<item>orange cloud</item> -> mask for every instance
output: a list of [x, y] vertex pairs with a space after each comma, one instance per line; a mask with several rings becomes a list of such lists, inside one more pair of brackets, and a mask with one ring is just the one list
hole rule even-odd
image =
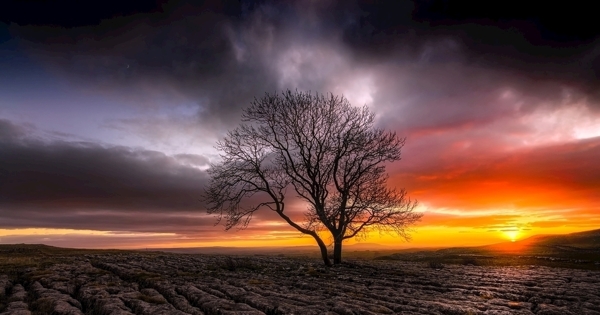
[[485, 227], [491, 224], [505, 223], [513, 221], [522, 217], [515, 215], [495, 215], [497, 214], [482, 216], [476, 216], [454, 215], [432, 212], [426, 212], [419, 225], [422, 226], [440, 226], [463, 227]]
[[437, 163], [428, 163], [427, 168], [403, 173], [401, 169], [389, 184], [407, 188], [412, 196], [432, 207], [442, 207], [470, 209], [512, 207], [588, 208], [600, 206], [600, 180], [600, 163], [600, 137], [571, 143], [491, 154], [471, 160], [466, 152], [459, 152], [449, 161], [442, 159]]

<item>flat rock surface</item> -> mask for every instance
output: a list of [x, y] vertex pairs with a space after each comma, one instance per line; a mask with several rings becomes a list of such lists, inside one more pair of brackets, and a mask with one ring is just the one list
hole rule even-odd
[[232, 256], [141, 253], [91, 254], [64, 258], [62, 263], [22, 270], [18, 275], [8, 275], [0, 270], [0, 314], [73, 314], [107, 315], [112, 314], [196, 314], [248, 315], [261, 314], [484, 314], [600, 314], [600, 272], [535, 266], [517, 267], [494, 267], [447, 265], [440, 269], [434, 269], [423, 263], [395, 261], [354, 261], [327, 269], [318, 260], [269, 256]]

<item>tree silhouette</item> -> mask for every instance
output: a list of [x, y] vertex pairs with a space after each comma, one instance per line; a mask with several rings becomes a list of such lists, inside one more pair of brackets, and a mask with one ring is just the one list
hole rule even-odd
[[[330, 234], [334, 244], [334, 264], [342, 263], [342, 241], [358, 236], [365, 236], [367, 231], [376, 230], [408, 239], [407, 227], [419, 220], [423, 215], [414, 211], [417, 202], [409, 200], [404, 189], [398, 190], [388, 187], [384, 163], [399, 160], [405, 139], [397, 137], [396, 132], [388, 132], [374, 127], [374, 114], [366, 107], [353, 107], [343, 96], [323, 95], [288, 90], [280, 94], [265, 94], [264, 98], [255, 99], [242, 115], [242, 124], [217, 143], [217, 149], [222, 151], [220, 163], [211, 165], [208, 171], [212, 179], [204, 194], [204, 199], [208, 205], [208, 213], [218, 215], [219, 220], [225, 218], [225, 225], [227, 230], [235, 226], [246, 228], [256, 210], [265, 209], [273, 211], [295, 229], [314, 238], [320, 249], [325, 265], [331, 265], [326, 246], [321, 237], [324, 231]], [[294, 194], [308, 205], [304, 220], [293, 220], [286, 211], [286, 199], [290, 194], [292, 188]]]

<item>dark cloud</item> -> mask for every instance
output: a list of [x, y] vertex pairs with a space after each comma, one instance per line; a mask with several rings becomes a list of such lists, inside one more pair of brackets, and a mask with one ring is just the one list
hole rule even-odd
[[[9, 204], [2, 212], [2, 223], [0, 228], [43, 228], [102, 231], [123, 231], [145, 233], [175, 233], [183, 235], [200, 233], [207, 228], [212, 228], [215, 222], [215, 217], [205, 215], [202, 211], [191, 212], [180, 212], [166, 211], [159, 213], [142, 210], [120, 209], [116, 211], [109, 211], [89, 209], [70, 208], [68, 204], [63, 208], [59, 209], [45, 208], [41, 210], [32, 205], [27, 208], [20, 207], [12, 210]], [[213, 232], [222, 231], [221, 227], [213, 229]]]
[[380, 59], [396, 58], [406, 62], [413, 62], [427, 57], [429, 62], [440, 64], [457, 60], [442, 50], [432, 54], [431, 43], [451, 39], [456, 47], [461, 47], [460, 62], [466, 65], [509, 71], [537, 80], [559, 81], [564, 84], [577, 84], [585, 93], [598, 97], [597, 88], [600, 81], [599, 26], [595, 22], [593, 4], [581, 0], [569, 5], [527, 5], [514, 1], [475, 4], [469, 1], [455, 1], [436, 0], [415, 2], [403, 1], [379, 1], [359, 2], [359, 16], [344, 28], [344, 38], [346, 43], [363, 58]]
[[[466, 1], [431, 0], [433, 1], [359, 1], [350, 6], [358, 18], [347, 25], [346, 39], [358, 48], [365, 48], [382, 51], [391, 51], [395, 44], [408, 35], [439, 36], [452, 35], [464, 39], [476, 48], [484, 49], [484, 47], [508, 48], [513, 45], [515, 50], [530, 54], [537, 50], [549, 49], [556, 54], [562, 54], [557, 50], [551, 50], [556, 46], [571, 47], [592, 42], [597, 39], [599, 27], [594, 21], [593, 4], [585, 1], [576, 1], [569, 5], [546, 5], [542, 6], [528, 5], [515, 1], [508, 1], [489, 3], [474, 3]], [[568, 50], [561, 53], [568, 54]]]
[[[69, 28], [59, 28], [48, 22], [13, 21], [11, 31], [29, 53], [79, 84], [147, 104], [163, 101], [196, 103], [199, 108], [198, 117], [207, 127], [222, 128], [238, 121], [240, 111], [253, 97], [284, 88], [310, 89], [322, 92], [335, 89], [336, 81], [348, 79], [347, 69], [375, 64], [396, 66], [421, 65], [407, 73], [418, 83], [409, 89], [420, 91], [435, 102], [449, 90], [459, 93], [469, 93], [483, 84], [467, 77], [473, 69], [491, 78], [483, 82], [501, 85], [515, 78], [527, 94], [547, 98], [556, 97], [557, 86], [565, 85], [586, 96], [595, 98], [598, 90], [599, 59], [598, 26], [592, 23], [586, 6], [529, 8], [512, 2], [488, 6], [446, 1], [411, 2], [407, 1], [239, 2], [188, 2], [173, 1], [149, 6], [141, 4], [102, 10], [97, 14], [107, 18], [83, 17], [90, 23], [76, 23]], [[428, 93], [419, 82], [426, 82], [436, 92]], [[336, 66], [336, 58], [341, 58], [341, 64]], [[427, 108], [428, 103], [414, 105]]]
[[[180, 235], [200, 234], [207, 228], [213, 233], [223, 230], [221, 226], [213, 227], [217, 222], [216, 217], [206, 214], [200, 197], [208, 179], [205, 170], [209, 162], [205, 156], [191, 154], [178, 154], [169, 156], [159, 152], [125, 147], [105, 146], [88, 142], [45, 141], [35, 138], [27, 127], [14, 124], [7, 120], [0, 120], [0, 218], [0, 228], [45, 228], [108, 231], [126, 231], [144, 233], [176, 233]], [[280, 219], [270, 211], [264, 211], [254, 216], [253, 224]], [[300, 215], [291, 200], [288, 205], [288, 215], [296, 218]], [[251, 227], [246, 233], [274, 230], [271, 227]], [[289, 230], [285, 225], [277, 230]]]
[[22, 126], [14, 124], [9, 121], [5, 119], [0, 119], [0, 141], [14, 141], [21, 138], [26, 137], [28, 129], [32, 128], [32, 126]]
[[97, 25], [103, 20], [121, 16], [126, 16], [142, 12], [148, 12], [161, 11], [161, 4], [166, 1], [151, 1], [137, 0], [124, 2], [118, 1], [91, 1], [84, 3], [77, 1], [51, 1], [47, 2], [43, 1], [23, 1], [9, 0], [2, 3], [0, 12], [0, 21], [16, 23], [20, 25], [31, 25], [42, 26], [47, 25], [57, 27], [69, 28], [81, 26]]
[[[234, 5], [217, 1], [200, 3], [174, 2], [163, 4], [162, 9], [155, 12], [136, 11], [124, 16], [117, 15], [111, 19], [101, 19], [96, 25], [61, 28], [49, 23], [10, 23], [11, 34], [19, 40], [20, 45], [29, 55], [45, 64], [49, 70], [68, 77], [76, 84], [98, 91], [149, 105], [162, 102], [196, 102], [204, 109], [203, 116], [212, 116], [218, 111], [217, 117], [227, 121], [230, 114], [237, 115], [236, 108], [246, 104], [258, 90], [274, 90], [273, 79], [254, 64], [238, 64], [235, 59], [235, 53], [230, 41], [228, 30], [239, 27], [243, 5]], [[248, 54], [248, 58], [256, 59], [253, 55]]]
[[[166, 213], [181, 211], [194, 213], [203, 211], [199, 195], [207, 180], [206, 172], [196, 168], [206, 163], [207, 159], [201, 156], [186, 154], [172, 157], [159, 152], [125, 147], [113, 147], [83, 142], [63, 142], [57, 141], [48, 143], [28, 137], [17, 138], [13, 136], [22, 128], [2, 119], [0, 127], [0, 206], [5, 217], [8, 212], [30, 211], [43, 213], [47, 211], [49, 216], [63, 211], [73, 214], [73, 211], [123, 211], [125, 217], [128, 211], [157, 212]], [[77, 216], [78, 220], [86, 220], [85, 216]]]
[[[223, 230], [222, 226], [212, 227], [217, 223], [216, 217], [206, 214], [201, 195], [209, 177], [204, 170], [208, 167], [209, 159], [203, 156], [194, 154], [178, 154], [169, 156], [159, 152], [125, 147], [105, 146], [88, 142], [46, 141], [34, 138], [31, 127], [17, 125], [7, 120], [0, 120], [0, 212], [0, 228], [41, 228], [74, 229], [105, 231], [127, 231], [145, 233], [176, 233], [180, 235], [198, 234], [207, 229], [215, 233]], [[258, 224], [262, 221], [277, 220], [278, 216], [268, 211], [256, 215], [253, 222]], [[252, 226], [247, 233], [266, 230]], [[289, 215], [296, 217], [298, 213], [291, 209]], [[288, 206], [293, 208], [293, 201]]]
[[174, 156], [180, 163], [186, 165], [190, 166], [203, 167], [207, 167], [210, 162], [208, 158], [205, 157], [200, 155], [190, 154], [179, 154]]

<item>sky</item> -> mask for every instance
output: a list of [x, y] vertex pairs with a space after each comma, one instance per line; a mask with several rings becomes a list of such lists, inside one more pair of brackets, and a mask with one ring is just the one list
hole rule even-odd
[[[367, 105], [376, 116], [376, 127], [395, 131], [406, 140], [401, 160], [387, 166], [390, 187], [405, 188], [424, 216], [413, 229], [411, 242], [373, 232], [361, 241], [399, 247], [438, 247], [492, 244], [539, 234], [569, 233], [600, 228], [600, 27], [591, 4], [584, 2], [528, 8], [519, 2], [413, 1], [85, 1], [60, 1], [4, 1], [0, 6], [0, 243], [42, 243], [56, 246], [95, 248], [151, 248], [205, 246], [279, 246], [314, 245], [314, 239], [304, 236], [267, 211], [256, 213], [247, 229], [225, 231], [206, 210], [200, 196], [209, 179], [206, 170], [220, 159], [214, 144], [239, 124], [242, 111], [256, 97], [289, 89], [343, 95], [355, 106]], [[292, 201], [290, 216], [300, 219], [307, 205]]]

